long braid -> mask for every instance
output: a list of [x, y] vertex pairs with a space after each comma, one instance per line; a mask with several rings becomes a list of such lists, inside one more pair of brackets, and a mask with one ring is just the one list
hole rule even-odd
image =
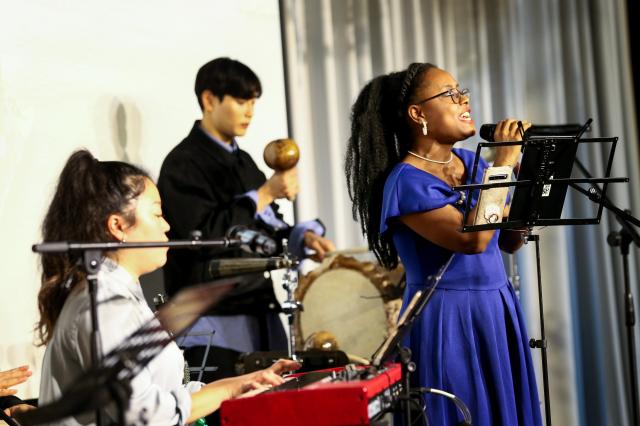
[[430, 67], [432, 64], [416, 63], [411, 63], [407, 69], [404, 73], [404, 78], [400, 87], [398, 98], [398, 106], [400, 107], [406, 104], [408, 99], [408, 96], [413, 93], [416, 85], [415, 77], [420, 74], [426, 67]]
[[345, 170], [349, 195], [353, 203], [352, 210], [354, 219], [359, 221], [363, 233], [366, 237], [370, 248], [382, 265], [393, 269], [398, 263], [397, 252], [391, 239], [386, 235], [380, 235], [380, 223], [383, 192], [385, 181], [392, 168], [403, 159], [410, 144], [410, 129], [406, 122], [406, 110], [421, 79], [416, 79], [434, 65], [428, 64], [411, 64], [407, 70], [377, 77], [368, 83], [361, 91], [352, 108], [351, 134], [348, 143], [345, 166]]
[[403, 158], [410, 148], [411, 138], [408, 125], [405, 125], [404, 118], [407, 108], [414, 100], [414, 95], [420, 84], [420, 79], [415, 77], [420, 76], [429, 69], [435, 66], [429, 63], [411, 63], [404, 73], [404, 78], [400, 87], [397, 100], [397, 113], [399, 114], [402, 125], [397, 128], [397, 136], [400, 154]]

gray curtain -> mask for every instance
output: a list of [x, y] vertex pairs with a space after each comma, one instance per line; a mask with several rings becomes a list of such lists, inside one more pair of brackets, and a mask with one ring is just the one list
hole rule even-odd
[[[619, 136], [619, 143], [613, 169], [614, 176], [629, 176], [631, 183], [611, 185], [608, 190], [615, 203], [640, 215], [638, 146], [627, 35], [625, 0], [401, 0], [281, 0], [293, 136], [301, 146], [300, 177], [305, 189], [298, 198], [297, 212], [300, 219], [322, 216], [339, 248], [363, 245], [358, 225], [353, 221], [343, 173], [344, 154], [349, 132], [350, 107], [362, 86], [375, 75], [405, 68], [411, 61], [432, 62], [452, 73], [463, 86], [472, 89], [472, 115], [476, 123], [495, 122], [506, 117], [526, 118], [536, 123], [584, 123], [588, 117], [595, 119], [591, 136]], [[627, 389], [631, 372], [626, 360], [626, 339], [622, 309], [622, 271], [618, 252], [606, 245], [606, 234], [620, 226], [606, 212], [600, 225], [546, 228], [536, 231], [541, 235], [542, 275], [551, 387], [551, 409], [555, 425], [630, 425]], [[539, 337], [535, 258], [534, 248], [529, 245], [507, 263], [512, 275], [519, 274], [521, 302], [525, 308], [530, 336]], [[608, 146], [581, 147], [578, 155], [594, 175], [602, 175]], [[571, 192], [565, 206], [565, 215], [584, 217], [595, 214], [590, 200]], [[634, 293], [638, 295], [638, 250], [632, 247], [631, 280]], [[480, 138], [476, 137], [460, 145], [472, 149]], [[538, 378], [542, 400], [542, 376], [539, 368]], [[538, 350], [533, 353], [539, 365]]]

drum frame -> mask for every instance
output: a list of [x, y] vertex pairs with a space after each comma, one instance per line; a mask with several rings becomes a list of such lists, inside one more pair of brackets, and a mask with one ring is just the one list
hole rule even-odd
[[[349, 269], [360, 273], [368, 279], [379, 292], [385, 309], [387, 328], [387, 335], [394, 329], [402, 302], [401, 298], [396, 297], [397, 287], [404, 273], [404, 268], [400, 265], [392, 271], [386, 270], [376, 263], [360, 261], [353, 257], [341, 255], [337, 255], [327, 263], [299, 278], [297, 287], [295, 291], [295, 299], [303, 303], [306, 294], [316, 279], [329, 270], [340, 269]], [[300, 311], [295, 313], [294, 322], [296, 350], [302, 350], [306, 336], [302, 335]], [[308, 331], [308, 335], [319, 330]]]

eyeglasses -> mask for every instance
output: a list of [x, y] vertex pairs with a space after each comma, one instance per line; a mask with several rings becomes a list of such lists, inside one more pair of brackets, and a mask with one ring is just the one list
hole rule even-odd
[[415, 103], [417, 105], [423, 103], [441, 96], [449, 96], [453, 102], [457, 104], [461, 104], [463, 96], [469, 97], [470, 90], [466, 88], [461, 90], [456, 89], [458, 88], [453, 88], [435, 95], [426, 99], [419, 101]]

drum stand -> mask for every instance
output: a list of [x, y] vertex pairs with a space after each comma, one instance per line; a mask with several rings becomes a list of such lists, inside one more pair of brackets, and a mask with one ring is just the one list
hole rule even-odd
[[289, 329], [288, 350], [288, 357], [293, 360], [298, 360], [296, 353], [296, 332], [294, 324], [296, 313], [299, 311], [303, 311], [303, 307], [302, 303], [296, 300], [294, 293], [298, 285], [297, 269], [298, 261], [293, 259], [287, 249], [287, 241], [283, 239], [283, 248], [284, 246], [283, 256], [284, 260], [288, 262], [291, 266], [286, 271], [283, 277], [282, 287], [287, 291], [287, 298], [282, 304], [282, 311], [287, 316]]

